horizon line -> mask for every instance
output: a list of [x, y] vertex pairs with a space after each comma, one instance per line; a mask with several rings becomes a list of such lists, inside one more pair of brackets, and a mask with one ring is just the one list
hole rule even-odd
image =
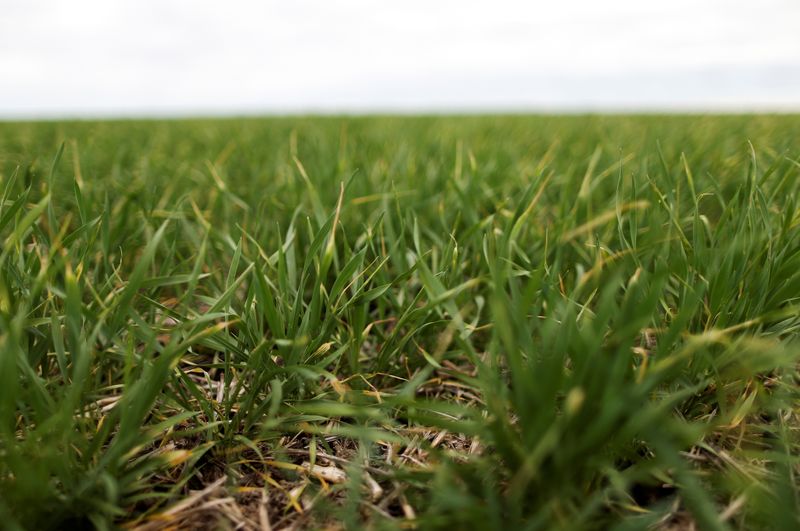
[[316, 106], [277, 108], [239, 108], [235, 107], [214, 109], [186, 108], [171, 108], [167, 109], [149, 108], [114, 110], [87, 109], [74, 111], [44, 111], [0, 112], [0, 122], [94, 121], [139, 120], [269, 118], [318, 117], [352, 117], [475, 116], [510, 116], [649, 115], [777, 115], [790, 116], [800, 114], [800, 103], [788, 105], [784, 104], [652, 105], [573, 105], [509, 106], [455, 106], [451, 107], [433, 106], [420, 106], [320, 107]]

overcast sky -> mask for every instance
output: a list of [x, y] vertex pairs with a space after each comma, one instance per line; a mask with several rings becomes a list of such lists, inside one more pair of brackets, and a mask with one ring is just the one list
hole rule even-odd
[[61, 0], [0, 0], [0, 116], [55, 116], [207, 114], [285, 112], [649, 110], [800, 110], [800, 0], [567, 0], [531, 1], [407, 0], [395, 2], [356, 0], [317, 1]]

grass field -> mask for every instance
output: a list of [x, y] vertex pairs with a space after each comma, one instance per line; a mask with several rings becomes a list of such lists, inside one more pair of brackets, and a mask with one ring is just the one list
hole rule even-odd
[[795, 116], [299, 118], [150, 122], [0, 123], [0, 520], [7, 529], [142, 528], [352, 528], [687, 529], [795, 529], [800, 526], [798, 372], [800, 316], [800, 118]]

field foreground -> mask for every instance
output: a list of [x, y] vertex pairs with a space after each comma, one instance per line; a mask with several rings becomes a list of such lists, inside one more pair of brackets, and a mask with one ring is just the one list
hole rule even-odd
[[586, 117], [312, 118], [161, 122], [0, 123], [0, 520], [10, 529], [139, 528], [317, 528], [321, 527], [539, 529], [791, 529], [800, 528], [798, 386], [800, 310], [800, 117]]

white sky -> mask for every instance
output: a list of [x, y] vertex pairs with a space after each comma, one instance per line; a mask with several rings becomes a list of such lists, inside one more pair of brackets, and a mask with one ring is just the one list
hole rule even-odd
[[0, 117], [289, 112], [618, 110], [657, 109], [800, 110], [800, 0], [569, 0], [529, 1], [409, 0], [390, 2], [358, 0], [207, 1], [171, 0], [0, 0]]

